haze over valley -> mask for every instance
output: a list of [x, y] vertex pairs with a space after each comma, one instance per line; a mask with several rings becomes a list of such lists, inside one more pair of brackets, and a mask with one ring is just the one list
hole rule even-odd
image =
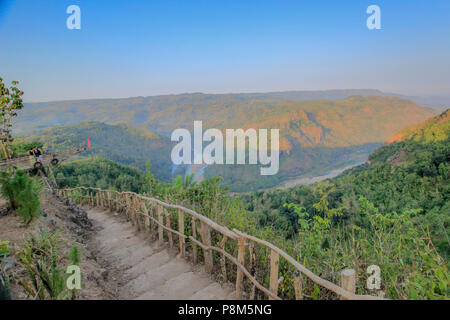
[[[46, 144], [49, 149], [59, 149], [70, 146], [81, 146], [88, 136], [93, 146], [86, 156], [97, 155], [144, 169], [145, 161], [149, 161], [157, 176], [164, 181], [170, 181], [176, 174], [195, 173], [197, 179], [218, 175], [224, 177], [224, 184], [231, 186], [232, 191], [248, 191], [280, 186], [286, 181], [325, 175], [331, 171], [365, 162], [370, 153], [403, 127], [421, 122], [439, 111], [420, 106], [410, 100], [384, 95], [375, 90], [334, 90], [323, 91], [241, 94], [204, 94], [200, 93], [120, 99], [103, 99], [38, 103], [28, 104], [15, 124], [15, 131], [21, 135], [30, 135]], [[257, 165], [172, 166], [169, 152], [175, 143], [170, 141], [170, 133], [177, 128], [191, 129], [195, 120], [202, 120], [204, 128], [217, 128], [223, 131], [228, 128], [280, 129], [280, 172], [274, 176], [259, 176]]]

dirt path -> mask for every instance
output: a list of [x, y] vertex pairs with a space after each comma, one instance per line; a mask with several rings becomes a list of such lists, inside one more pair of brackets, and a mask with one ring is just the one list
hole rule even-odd
[[[82, 255], [80, 265], [82, 272], [82, 289], [78, 295], [78, 299], [86, 300], [99, 299], [116, 299], [115, 295], [117, 284], [107, 277], [108, 274], [117, 274], [113, 271], [104, 268], [98, 263], [96, 257], [88, 248], [90, 240], [95, 232], [87, 221], [86, 216], [78, 207], [65, 203], [49, 192], [42, 193], [41, 200], [42, 216], [38, 219], [34, 220], [30, 225], [25, 226], [20, 218], [14, 213], [10, 213], [5, 216], [0, 216], [0, 240], [8, 240], [11, 248], [11, 255], [8, 256], [4, 268], [10, 278], [12, 299], [17, 300], [27, 299], [29, 298], [22, 286], [18, 284], [21, 279], [29, 279], [26, 273], [14, 255], [14, 246], [20, 244], [26, 235], [39, 229], [47, 229], [53, 232], [60, 232], [62, 237], [66, 242], [61, 249], [60, 256], [65, 256], [71, 247], [75, 245], [81, 248]], [[4, 200], [0, 198], [0, 209], [5, 209], [6, 205]]]
[[88, 247], [99, 263], [107, 270], [112, 270], [115, 275], [104, 275], [111, 281], [115, 281], [117, 285], [114, 295], [119, 299], [208, 299], [234, 299], [234, 293], [231, 287], [223, 287], [218, 283], [214, 281], [201, 271], [201, 267], [192, 265], [186, 260], [176, 256], [176, 251], [169, 250], [166, 246], [158, 247], [157, 242], [152, 242], [148, 235], [137, 232], [134, 227], [116, 214], [91, 208], [88, 212], [88, 217], [92, 221], [95, 232], [89, 242]]
[[[27, 294], [18, 282], [27, 276], [13, 254], [13, 246], [20, 243], [26, 234], [40, 228], [61, 232], [67, 243], [62, 249], [61, 256], [65, 255], [72, 245], [78, 245], [82, 250], [82, 258], [80, 264], [82, 275], [82, 288], [77, 298], [82, 300], [129, 299], [234, 299], [234, 293], [231, 287], [223, 286], [209, 278], [199, 265], [195, 266], [183, 259], [175, 257], [178, 252], [170, 250], [165, 246], [159, 248], [156, 242], [152, 242], [148, 236], [138, 232], [125, 218], [114, 213], [102, 211], [98, 209], [80, 208], [57, 197], [49, 192], [44, 192], [41, 198], [41, 204], [43, 215], [26, 227], [15, 213], [0, 217], [0, 240], [9, 240], [12, 252], [6, 263], [7, 271], [11, 279], [11, 293], [13, 299], [28, 299]], [[0, 210], [7, 205], [0, 198]]]

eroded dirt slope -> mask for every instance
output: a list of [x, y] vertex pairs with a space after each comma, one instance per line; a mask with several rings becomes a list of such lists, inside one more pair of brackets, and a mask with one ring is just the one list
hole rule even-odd
[[[62, 253], [67, 252], [74, 244], [82, 248], [82, 260], [80, 264], [83, 277], [82, 282], [82, 290], [77, 298], [81, 299], [234, 299], [234, 293], [231, 286], [222, 286], [208, 277], [202, 270], [201, 266], [195, 266], [186, 260], [176, 256], [176, 250], [170, 250], [165, 245], [160, 247], [150, 239], [148, 234], [139, 233], [124, 217], [114, 213], [93, 208], [80, 208], [47, 192], [42, 195], [41, 204], [43, 214], [40, 218], [25, 227], [19, 217], [12, 213], [0, 217], [0, 240], [9, 240], [12, 247], [21, 241], [27, 233], [32, 232], [38, 228], [47, 228], [53, 231], [59, 230], [68, 243], [62, 249]], [[26, 299], [27, 295], [21, 286], [17, 284], [22, 277], [26, 277], [19, 263], [11, 255], [6, 264], [6, 269], [11, 278], [12, 299]], [[6, 205], [3, 201], [0, 205], [3, 209]]]

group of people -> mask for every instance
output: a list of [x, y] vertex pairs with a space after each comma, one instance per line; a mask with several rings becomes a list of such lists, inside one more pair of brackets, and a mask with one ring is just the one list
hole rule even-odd
[[30, 154], [30, 155], [35, 157], [36, 161], [41, 162], [42, 162], [43, 153], [41, 149], [40, 149], [36, 146], [32, 148], [27, 152]]

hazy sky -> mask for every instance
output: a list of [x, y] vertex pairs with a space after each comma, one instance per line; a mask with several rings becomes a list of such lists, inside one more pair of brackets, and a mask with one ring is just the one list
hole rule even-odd
[[[143, 96], [172, 93], [193, 92], [235, 92], [367, 88], [412, 95], [437, 94], [450, 96], [450, 1], [388, 0], [355, 1], [211, 0], [154, 1], [150, 0], [115, 1], [98, 0], [0, 0], [0, 76], [7, 80], [20, 80], [27, 101]], [[81, 8], [81, 30], [69, 30], [66, 26], [67, 17], [66, 8], [74, 3]], [[381, 9], [381, 30], [370, 30], [366, 27], [367, 7], [376, 3]]]

